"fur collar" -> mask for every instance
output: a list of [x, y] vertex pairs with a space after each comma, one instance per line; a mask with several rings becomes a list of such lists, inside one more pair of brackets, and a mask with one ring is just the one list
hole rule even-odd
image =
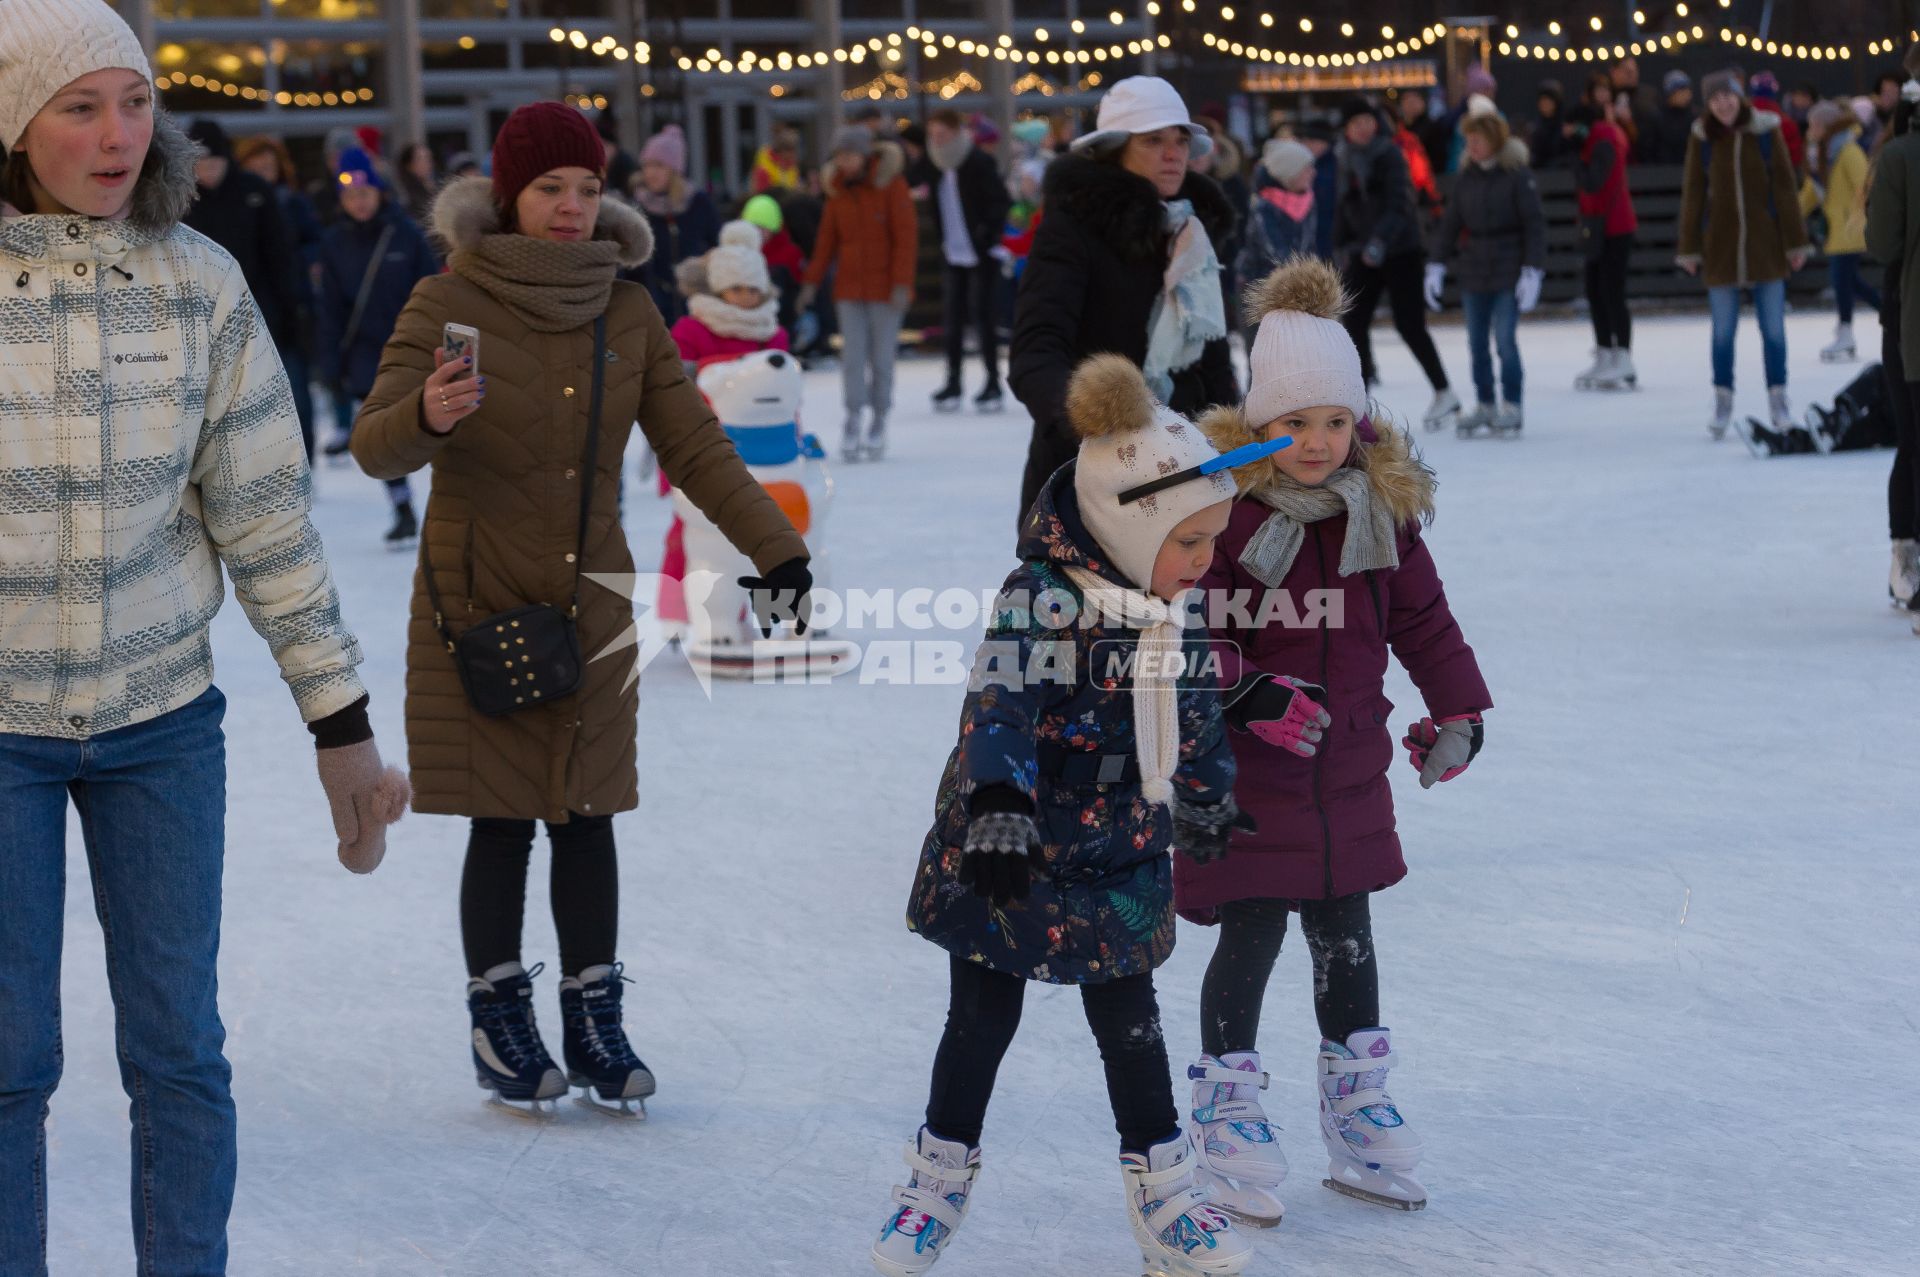
[[[1152, 183], [1122, 168], [1116, 161], [1069, 153], [1048, 165], [1044, 182], [1046, 208], [1065, 212], [1080, 229], [1103, 242], [1122, 259], [1134, 263], [1163, 263], [1168, 249], [1161, 201]], [[1190, 172], [1177, 197], [1191, 202], [1197, 217], [1216, 248], [1231, 235], [1237, 215], [1213, 179]]]
[[128, 222], [157, 235], [168, 233], [183, 219], [197, 195], [194, 167], [201, 150], [166, 111], [156, 107], [153, 138], [136, 188]]
[[[1375, 496], [1391, 513], [1397, 526], [1430, 522], [1434, 514], [1435, 479], [1433, 472], [1413, 450], [1411, 439], [1404, 431], [1378, 417], [1371, 419], [1376, 441], [1368, 444], [1356, 437], [1347, 465], [1365, 471]], [[1237, 405], [1212, 408], [1197, 422], [1217, 449], [1222, 452], [1257, 441], [1253, 429]], [[1241, 497], [1256, 493], [1278, 470], [1270, 458], [1236, 468], [1235, 475]]]
[[[873, 154], [868, 163], [865, 184], [877, 189], [883, 189], [904, 173], [906, 166], [905, 152], [898, 143], [884, 139], [876, 142]], [[821, 172], [822, 191], [828, 199], [844, 193], [840, 178], [834, 165], [829, 164]]]
[[1751, 105], [1742, 104], [1742, 118], [1737, 118], [1733, 129], [1725, 129], [1710, 115], [1702, 115], [1694, 121], [1692, 131], [1695, 137], [1703, 141], [1730, 136], [1734, 131], [1745, 131], [1757, 136], [1779, 130], [1781, 121], [1778, 114], [1770, 111], [1754, 109]]
[[[449, 183], [435, 200], [430, 216], [433, 231], [454, 251], [475, 249], [485, 236], [505, 233], [500, 212], [493, 199], [490, 181], [483, 177], [469, 177]], [[593, 239], [618, 244], [620, 266], [630, 269], [644, 264], [651, 256], [655, 244], [644, 215], [616, 198], [603, 197]]]

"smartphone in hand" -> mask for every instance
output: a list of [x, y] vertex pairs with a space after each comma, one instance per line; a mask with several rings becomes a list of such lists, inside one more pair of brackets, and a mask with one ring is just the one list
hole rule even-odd
[[449, 322], [443, 328], [443, 346], [449, 363], [457, 362], [463, 358], [471, 358], [472, 365], [456, 379], [479, 376], [480, 370], [480, 335], [477, 329], [470, 326]]

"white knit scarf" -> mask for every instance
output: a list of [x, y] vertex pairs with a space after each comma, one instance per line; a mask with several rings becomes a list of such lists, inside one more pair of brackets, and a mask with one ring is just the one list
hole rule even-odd
[[1208, 342], [1227, 336], [1220, 265], [1209, 236], [1187, 200], [1173, 200], [1164, 204], [1167, 229], [1171, 236], [1168, 262], [1163, 275], [1162, 290], [1155, 299], [1149, 319], [1147, 351], [1141, 368], [1149, 388], [1162, 403], [1171, 401], [1174, 375], [1198, 362]]
[[690, 313], [716, 335], [765, 343], [778, 329], [777, 300], [770, 298], [758, 307], [749, 309], [736, 306], [713, 294], [695, 294], [689, 299], [688, 306]]
[[1081, 590], [1085, 603], [1082, 616], [1109, 618], [1143, 631], [1137, 645], [1132, 691], [1133, 723], [1143, 793], [1148, 802], [1171, 804], [1173, 797], [1172, 779], [1178, 764], [1179, 727], [1177, 712], [1177, 676], [1171, 673], [1181, 648], [1184, 611], [1149, 594], [1119, 586], [1082, 567], [1068, 566], [1064, 571]]

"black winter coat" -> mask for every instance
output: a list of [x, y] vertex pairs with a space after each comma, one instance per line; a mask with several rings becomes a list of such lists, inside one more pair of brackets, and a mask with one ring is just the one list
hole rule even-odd
[[1343, 139], [1335, 147], [1338, 158], [1338, 192], [1335, 210], [1334, 259], [1344, 265], [1350, 260], [1357, 263], [1370, 244], [1377, 243], [1384, 258], [1398, 256], [1423, 249], [1413, 188], [1406, 160], [1393, 136], [1384, 127], [1368, 145], [1356, 148]]
[[[1077, 442], [1065, 413], [1066, 386], [1075, 366], [1092, 354], [1114, 351], [1139, 366], [1145, 362], [1150, 315], [1161, 291], [1169, 247], [1162, 203], [1152, 183], [1121, 168], [1117, 162], [1069, 154], [1048, 166], [1044, 191], [1045, 214], [1023, 273], [1016, 306], [1009, 374], [1010, 387], [1033, 419], [1033, 427], [1020, 501], [1021, 522], [1048, 477], [1077, 452]], [[1208, 406], [1238, 402], [1240, 393], [1225, 337], [1207, 344], [1199, 361], [1174, 375], [1171, 408], [1195, 417]], [[1190, 173], [1176, 198], [1189, 200], [1215, 248], [1231, 238], [1236, 215], [1215, 183], [1204, 175]], [[1229, 326], [1238, 312], [1231, 298], [1225, 299]]]
[[1468, 161], [1456, 177], [1432, 246], [1432, 259], [1448, 264], [1461, 291], [1482, 293], [1512, 291], [1523, 266], [1545, 269], [1545, 226], [1537, 185], [1529, 168], [1527, 146], [1512, 137], [1493, 164], [1485, 166]]
[[[972, 247], [982, 264], [991, 264], [989, 255], [1005, 236], [1008, 213], [1011, 207], [1011, 195], [992, 157], [977, 148], [970, 148], [957, 169], [957, 183], [963, 218]], [[937, 212], [938, 189], [945, 176], [936, 169], [933, 181]]]
[[717, 246], [722, 222], [713, 201], [703, 190], [690, 190], [686, 206], [679, 213], [663, 214], [640, 208], [648, 223], [655, 246], [653, 256], [642, 267], [622, 274], [623, 278], [644, 284], [669, 327], [688, 312], [686, 299], [680, 294], [675, 276], [675, 267], [689, 258], [701, 256]]
[[185, 225], [219, 244], [235, 258], [265, 320], [275, 346], [284, 347], [298, 340], [301, 290], [297, 276], [299, 260], [275, 190], [266, 181], [232, 163], [218, 188], [198, 190], [198, 198], [183, 220]]
[[[422, 231], [390, 197], [377, 215], [363, 224], [345, 216], [327, 231], [319, 250], [321, 272], [315, 357], [323, 382], [339, 385], [350, 399], [364, 399], [373, 386], [384, 349], [419, 280], [440, 273], [440, 262]], [[393, 229], [374, 274], [367, 301], [350, 333], [354, 307], [382, 233], [388, 226]], [[486, 352], [481, 350], [481, 366], [484, 371]]]

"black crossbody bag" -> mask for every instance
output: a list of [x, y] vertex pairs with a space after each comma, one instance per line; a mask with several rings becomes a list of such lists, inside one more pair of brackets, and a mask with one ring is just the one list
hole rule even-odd
[[434, 623], [454, 661], [467, 698], [482, 714], [498, 717], [571, 695], [579, 689], [583, 671], [577, 627], [579, 576], [584, 561], [604, 390], [605, 316], [595, 321], [590, 417], [583, 462], [574, 586], [566, 612], [545, 603], [526, 604], [479, 619], [456, 638], [450, 631], [423, 537], [421, 566], [434, 612]]

